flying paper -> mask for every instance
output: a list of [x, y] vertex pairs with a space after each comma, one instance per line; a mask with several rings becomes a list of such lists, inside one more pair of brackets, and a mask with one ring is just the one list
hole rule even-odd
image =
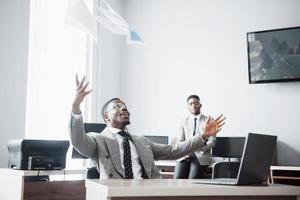
[[69, 0], [67, 5], [66, 12], [65, 23], [75, 27], [91, 35], [92, 38], [94, 39], [97, 44], [98, 42], [98, 37], [97, 22], [93, 15], [90, 12], [83, 1], [81, 0]]

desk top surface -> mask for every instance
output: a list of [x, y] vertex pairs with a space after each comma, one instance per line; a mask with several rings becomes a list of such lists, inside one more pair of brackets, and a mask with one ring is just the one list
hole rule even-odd
[[0, 174], [12, 175], [19, 176], [36, 176], [41, 175], [39, 176], [46, 175], [62, 175], [79, 174], [85, 174], [86, 170], [82, 169], [72, 169], [54, 170], [15, 170], [7, 168], [0, 168]]
[[266, 195], [273, 196], [277, 195], [300, 196], [300, 187], [294, 186], [283, 185], [275, 184], [268, 186], [233, 186], [219, 185], [197, 184], [194, 182], [197, 180], [179, 179], [159, 179], [137, 180], [124, 180], [121, 179], [117, 180], [86, 180], [87, 191], [99, 192], [107, 197], [130, 196], [205, 196], [209, 195], [214, 196], [249, 196]]
[[285, 170], [296, 171], [300, 171], [300, 166], [270, 166], [270, 169], [273, 170]]

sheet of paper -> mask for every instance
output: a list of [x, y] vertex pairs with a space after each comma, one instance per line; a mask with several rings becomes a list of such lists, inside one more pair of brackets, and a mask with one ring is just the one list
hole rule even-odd
[[103, 6], [99, 8], [100, 14], [97, 16], [93, 16], [85, 4], [83, 0], [69, 0], [67, 6], [65, 22], [68, 24], [73, 26], [91, 35], [94, 40], [98, 43], [98, 34], [97, 23], [101, 24], [107, 30], [114, 34], [121, 35], [125, 35], [127, 38], [127, 44], [141, 44], [146, 46], [145, 42], [137, 32], [131, 27], [129, 25], [117, 12], [113, 10], [111, 6], [104, 0], [102, 0]]
[[91, 35], [91, 37], [96, 41], [94, 42], [98, 43], [98, 37], [97, 22], [95, 18], [90, 12], [83, 1], [81, 0], [69, 0], [67, 4], [66, 11], [65, 23], [77, 28], [78, 29], [87, 33]]
[[128, 35], [128, 31], [129, 31], [128, 27], [126, 27], [118, 26], [118, 25], [113, 23], [109, 20], [106, 18], [102, 16], [97, 16], [95, 17], [98, 23], [99, 22], [103, 27], [109, 31], [114, 34], [121, 35]]
[[144, 41], [143, 40], [139, 35], [133, 28], [129, 26], [127, 22], [115, 11], [112, 8], [105, 0], [102, 1], [106, 8], [103, 7], [99, 8], [100, 14], [101, 15], [96, 17], [97, 21], [105, 28], [114, 34], [125, 35], [127, 36], [127, 43], [130, 44], [141, 44], [145, 45]]
[[131, 28], [130, 29], [130, 33], [131, 34], [127, 35], [127, 43], [130, 44], [139, 44], [145, 46], [147, 46], [144, 42], [142, 38], [140, 37], [136, 31]]

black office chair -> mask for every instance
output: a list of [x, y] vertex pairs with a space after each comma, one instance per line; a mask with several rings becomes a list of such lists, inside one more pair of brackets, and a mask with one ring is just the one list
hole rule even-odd
[[[99, 134], [105, 129], [106, 125], [107, 124], [99, 123], [84, 123], [84, 128], [86, 133], [93, 132], [99, 133]], [[96, 167], [91, 167], [87, 169], [86, 179], [99, 179], [100, 177], [100, 175]], [[72, 156], [72, 158], [86, 159], [89, 158], [81, 154], [73, 147]]]
[[213, 165], [212, 172], [212, 178], [237, 178], [238, 170], [239, 170], [240, 162], [238, 161], [219, 161], [221, 162], [217, 162]]
[[97, 169], [96, 167], [91, 167], [87, 169], [87, 171], [86, 178], [89, 179], [99, 179], [100, 178], [100, 174]]

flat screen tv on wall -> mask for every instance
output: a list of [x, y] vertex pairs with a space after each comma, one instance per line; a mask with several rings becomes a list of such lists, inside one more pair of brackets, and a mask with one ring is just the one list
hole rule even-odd
[[250, 84], [259, 83], [281, 82], [296, 81], [300, 81], [300, 27], [293, 27], [289, 28], [285, 28], [253, 32], [247, 32], [248, 56], [248, 68], [249, 82]]

